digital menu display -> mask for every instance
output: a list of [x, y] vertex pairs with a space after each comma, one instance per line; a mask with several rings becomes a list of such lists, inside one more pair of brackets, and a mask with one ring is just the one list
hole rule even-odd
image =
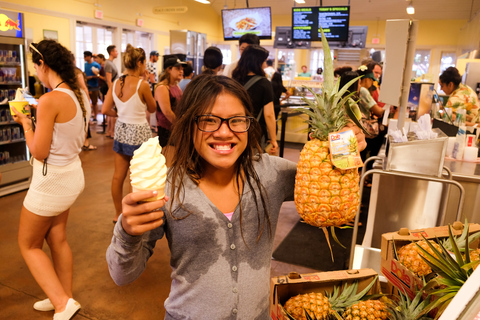
[[222, 22], [223, 26], [224, 40], [238, 40], [243, 35], [247, 33], [252, 33], [257, 35], [261, 39], [271, 39], [272, 35], [271, 18], [271, 11], [270, 7], [259, 7], [255, 8], [235, 9], [226, 9], [222, 10]]
[[326, 39], [330, 41], [348, 41], [349, 25], [349, 16], [350, 6], [339, 6], [335, 7], [331, 7], [292, 7], [292, 36], [293, 40], [321, 41], [321, 36], [320, 27], [323, 29]]

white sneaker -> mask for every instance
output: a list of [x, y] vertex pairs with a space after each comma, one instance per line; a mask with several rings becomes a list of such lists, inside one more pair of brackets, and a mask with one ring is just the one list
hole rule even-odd
[[68, 320], [72, 319], [79, 310], [80, 310], [81, 306], [78, 302], [71, 298], [70, 298], [67, 303], [66, 308], [63, 312], [55, 313], [53, 319], [54, 320]]
[[47, 297], [47, 299], [40, 301], [36, 302], [33, 306], [34, 309], [40, 311], [53, 311], [54, 309], [54, 307], [50, 300]]

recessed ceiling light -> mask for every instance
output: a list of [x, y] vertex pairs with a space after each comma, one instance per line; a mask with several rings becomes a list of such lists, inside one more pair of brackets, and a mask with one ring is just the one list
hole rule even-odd
[[210, 4], [210, 1], [208, 0], [194, 0], [197, 2], [204, 4]]
[[296, 3], [303, 4], [305, 3], [305, 0], [295, 0]]

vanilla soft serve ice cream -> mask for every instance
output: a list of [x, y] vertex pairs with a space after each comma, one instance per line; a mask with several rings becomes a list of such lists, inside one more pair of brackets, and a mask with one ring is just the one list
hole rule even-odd
[[15, 96], [15, 99], [12, 101], [25, 101], [24, 94], [24, 89], [20, 88], [17, 88]]
[[155, 201], [164, 198], [165, 194], [164, 190], [167, 174], [167, 170], [165, 158], [161, 152], [162, 148], [159, 144], [158, 137], [154, 137], [145, 142], [135, 151], [130, 163], [131, 179], [131, 184], [134, 192], [147, 190], [158, 191], [158, 195], [155, 197], [144, 200], [146, 201]]

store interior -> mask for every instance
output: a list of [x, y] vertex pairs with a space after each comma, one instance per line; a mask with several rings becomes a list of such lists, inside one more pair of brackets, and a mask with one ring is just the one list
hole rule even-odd
[[[365, 30], [360, 47], [346, 43], [332, 44], [334, 67], [349, 65], [356, 69], [363, 59], [374, 57], [384, 64], [387, 47], [387, 20], [416, 19], [415, 47], [409, 49], [413, 58], [407, 81], [428, 84], [430, 91], [437, 90], [440, 97], [439, 76], [448, 66], [455, 66], [473, 83], [480, 85], [480, 78], [472, 66], [480, 63], [478, 53], [480, 40], [480, 0], [419, 0], [415, 1], [347, 0], [340, 4], [333, 0], [306, 0], [304, 4], [291, 0], [211, 1], [205, 4], [200, 1], [186, 0], [175, 2], [147, 0], [136, 3], [109, 0], [75, 1], [47, 0], [42, 2], [9, 0], [0, 2], [0, 9], [23, 14], [24, 28], [21, 48], [26, 56], [8, 57], [0, 52], [0, 67], [15, 67], [19, 77], [0, 84], [9, 85], [5, 93], [0, 93], [10, 100], [14, 86], [26, 86], [27, 75], [35, 75], [30, 53], [22, 46], [48, 38], [58, 40], [75, 54], [77, 66], [84, 67], [83, 51], [104, 52], [109, 44], [116, 44], [123, 52], [128, 42], [147, 51], [157, 50], [161, 56], [183, 54], [200, 67], [203, 49], [209, 46], [219, 46], [224, 56], [224, 65], [239, 59], [238, 41], [226, 39], [222, 10], [262, 7], [271, 7], [271, 34], [260, 41], [269, 52], [275, 68], [281, 69], [285, 84], [300, 96], [305, 94], [304, 84], [318, 92], [322, 85], [318, 80], [299, 77], [304, 64], [312, 74], [324, 64], [322, 43], [317, 40], [302, 48], [303, 43], [278, 44], [278, 32], [291, 29], [293, 9], [308, 6], [350, 6], [350, 25], [353, 30]], [[356, 242], [364, 252], [359, 256], [351, 244], [351, 229], [338, 231], [342, 241], [349, 244], [336, 258], [337, 262], [323, 261], [331, 257], [322, 230], [302, 223], [293, 202], [283, 203], [275, 236], [270, 277], [279, 277], [294, 272], [301, 274], [356, 268], [371, 267], [380, 274], [380, 248], [383, 244], [382, 233], [402, 227], [421, 228], [428, 224], [437, 226], [467, 217], [470, 223], [480, 223], [480, 164], [443, 159], [448, 144], [446, 135], [440, 139], [442, 158], [439, 172], [420, 177], [410, 176], [408, 170], [393, 170], [401, 173], [391, 175], [389, 171], [398, 164], [384, 158], [398, 149], [381, 149], [382, 160], [372, 161], [375, 172], [369, 182], [361, 180], [362, 202], [357, 219], [352, 225]], [[98, 149], [80, 152], [87, 186], [70, 211], [67, 231], [74, 258], [74, 294], [83, 307], [75, 319], [162, 319], [165, 315], [163, 304], [170, 291], [170, 255], [166, 238], [159, 241], [144, 273], [132, 284], [118, 287], [109, 276], [105, 253], [112, 238], [114, 209], [110, 194], [114, 158], [113, 141], [105, 135], [104, 118], [99, 114], [97, 124], [91, 123], [92, 137], [89, 142]], [[7, 146], [13, 140], [23, 140], [13, 129], [0, 142], [0, 153], [13, 148], [9, 155], [11, 160], [0, 165], [3, 180], [0, 184], [0, 215], [3, 220], [0, 230], [0, 306], [0, 319], [51, 319], [53, 313], [34, 311], [31, 306], [37, 301], [46, 297], [33, 278], [21, 256], [17, 243], [19, 215], [30, 180], [28, 163], [29, 155], [24, 144], [19, 147]], [[285, 122], [278, 121], [280, 126], [277, 138], [283, 145], [281, 156], [297, 163], [304, 143], [308, 141], [306, 118], [285, 106]], [[177, 39], [184, 38], [187, 51], [191, 34], [199, 41], [194, 54], [179, 52]], [[301, 250], [285, 259], [286, 242], [301, 246]], [[391, 290], [386, 278], [381, 278], [382, 289]], [[392, 218], [375, 220], [376, 211]], [[317, 241], [321, 242], [326, 251], [316, 252]], [[415, 14], [405, 12], [408, 6], [415, 6]], [[120, 56], [114, 62], [121, 71], [122, 65]], [[127, 179], [124, 186], [125, 194], [131, 189]], [[342, 250], [332, 241], [336, 253]], [[429, 109], [437, 103], [430, 98]], [[448, 174], [452, 183], [443, 181]], [[423, 174], [424, 167], [413, 174]], [[401, 113], [409, 124], [413, 121]], [[473, 286], [471, 292], [478, 292], [478, 287]], [[163, 68], [161, 58], [157, 69]], [[422, 212], [423, 220], [418, 218], [418, 212]], [[295, 99], [285, 101], [295, 105]], [[401, 119], [397, 125], [405, 125]]]

